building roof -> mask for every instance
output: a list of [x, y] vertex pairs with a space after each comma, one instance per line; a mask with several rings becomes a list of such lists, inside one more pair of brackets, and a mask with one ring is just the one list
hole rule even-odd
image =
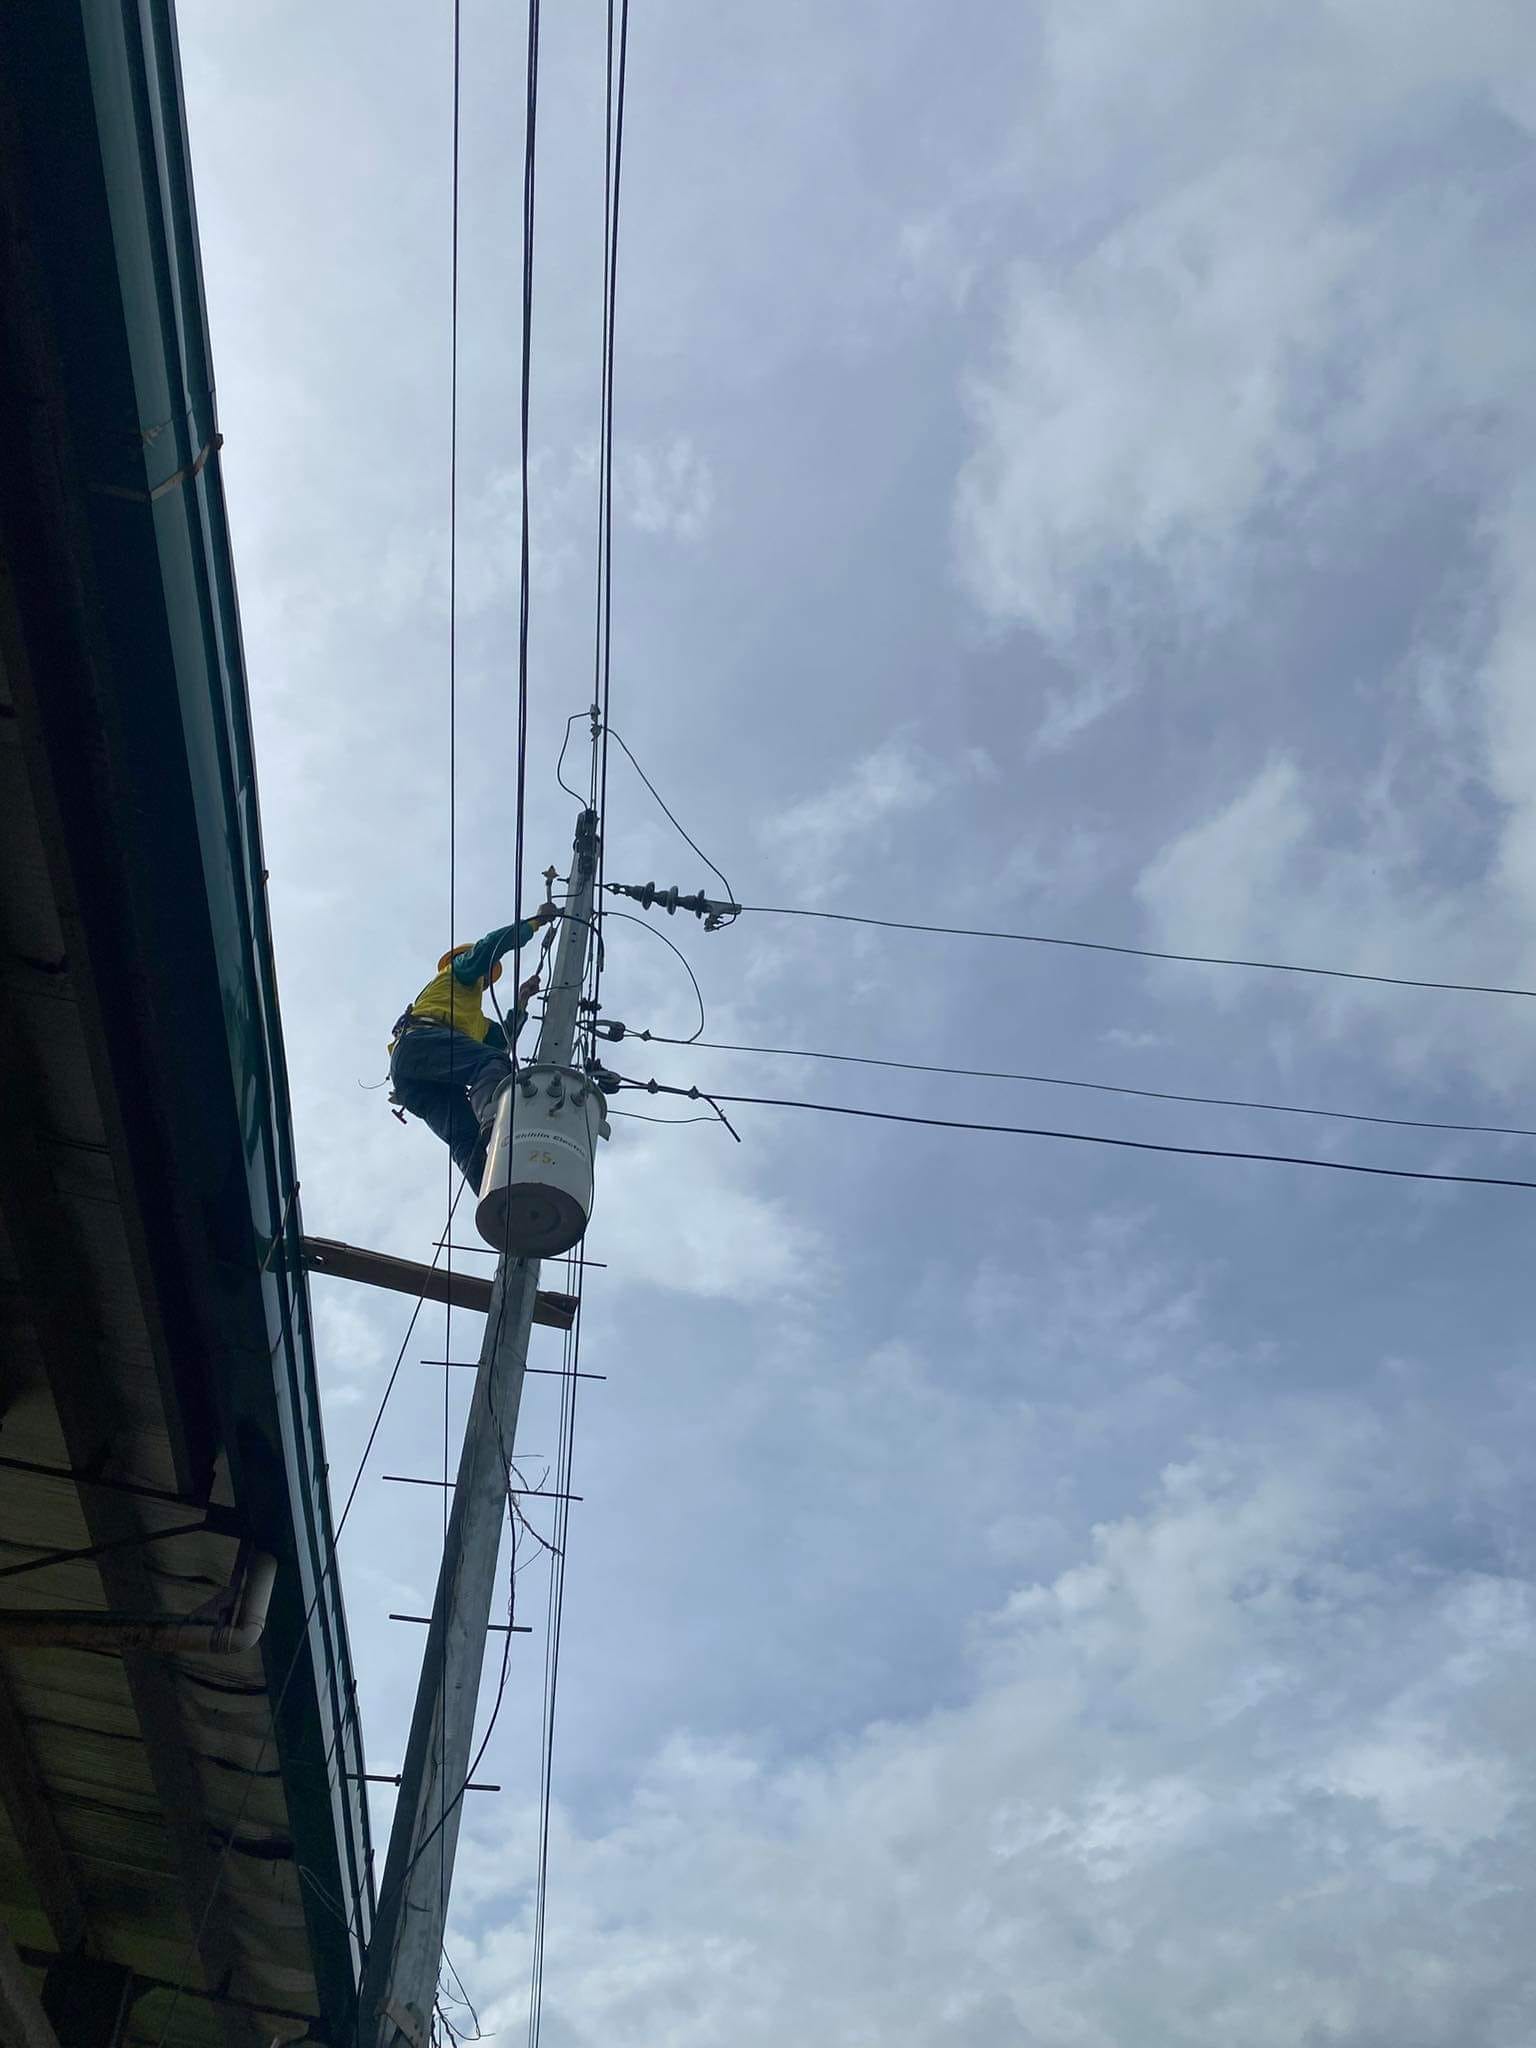
[[[133, 1972], [127, 2041], [175, 2044], [347, 2039], [371, 1900], [371, 1861], [354, 1690], [336, 1572], [245, 683], [171, 5], [65, 1], [0, 11], [0, 801], [0, 1878], [0, 1914], [36, 1983], [57, 1956], [105, 1959]], [[278, 1563], [266, 1624], [253, 1649], [19, 1642], [13, 1615], [34, 1608], [143, 1619], [182, 1616], [217, 1598], [245, 1562], [264, 1553]]]

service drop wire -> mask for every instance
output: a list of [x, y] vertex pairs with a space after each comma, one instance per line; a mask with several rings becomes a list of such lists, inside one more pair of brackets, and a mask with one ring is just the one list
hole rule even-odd
[[800, 1110], [841, 1117], [928, 1128], [1043, 1139], [1117, 1149], [1205, 1159], [1247, 1161], [1425, 1183], [1506, 1188], [1536, 1192], [1536, 1179], [1444, 1172], [1227, 1148], [1184, 1145], [1041, 1127], [1018, 1126], [982, 1121], [930, 1117], [801, 1099], [741, 1095], [625, 1079], [623, 1088], [711, 1103]]

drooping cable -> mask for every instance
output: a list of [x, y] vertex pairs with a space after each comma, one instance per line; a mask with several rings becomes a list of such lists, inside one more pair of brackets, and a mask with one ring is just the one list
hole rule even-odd
[[[734, 893], [725, 875], [688, 833], [654, 786], [622, 735], [610, 729], [612, 739], [618, 743], [653, 799], [679, 835], [723, 886], [728, 901], [734, 901]], [[734, 915], [723, 920], [721, 928], [726, 928], [737, 920]]]
[[556, 766], [556, 780], [562, 790], [580, 805], [590, 800], [595, 806], [595, 793], [590, 799], [585, 798], [565, 781], [563, 773], [563, 765], [570, 742], [573, 727], [585, 714], [579, 710], [568, 717]]
[[1171, 951], [1054, 935], [954, 926], [803, 907], [771, 906], [742, 906], [744, 914], [784, 916], [855, 924], [875, 928], [1080, 950], [1159, 961], [1237, 968], [1419, 989], [1536, 999], [1536, 989], [1374, 973], [1262, 959]]
[[822, 1050], [677, 1038], [645, 1030], [625, 1035], [638, 1041], [764, 1056], [814, 1060], [941, 1076], [1049, 1086], [1200, 1106], [1211, 1106], [1451, 1133], [1524, 1137], [1536, 1137], [1536, 1127], [1508, 1127], [1468, 1122], [1399, 1117], [1245, 1098], [1227, 1098], [1018, 1071], [975, 1069]]
[[623, 921], [633, 922], [653, 935], [670, 948], [683, 964], [691, 982], [699, 1012], [699, 1028], [690, 1038], [666, 1041], [682, 1045], [697, 1044], [707, 1024], [704, 1000], [696, 974], [686, 956], [663, 929], [630, 912], [608, 911], [607, 916]]
[[797, 1099], [741, 1095], [648, 1082], [624, 1081], [625, 1088], [721, 1104], [797, 1109], [837, 1116], [924, 1127], [1044, 1139], [1186, 1157], [1250, 1161], [1420, 1182], [1511, 1188], [1536, 1192], [1536, 1179], [1452, 1173], [1227, 1148], [1191, 1146], [1039, 1127], [1016, 1126], [989, 1122], [930, 1117]]

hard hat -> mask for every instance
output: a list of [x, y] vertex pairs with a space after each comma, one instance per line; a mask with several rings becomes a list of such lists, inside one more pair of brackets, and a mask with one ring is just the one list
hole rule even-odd
[[[462, 944], [453, 948], [442, 956], [437, 964], [437, 973], [443, 973], [448, 969], [452, 960], [472, 950], [470, 944]], [[492, 985], [500, 979], [503, 971], [502, 963], [498, 960], [492, 966], [486, 979], [488, 984]]]

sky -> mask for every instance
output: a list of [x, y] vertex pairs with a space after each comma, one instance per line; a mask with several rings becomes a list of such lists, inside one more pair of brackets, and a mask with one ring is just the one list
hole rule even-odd
[[[1536, 1642], [1530, 1250], [1536, 1195], [741, 1109], [739, 1131], [618, 1122], [599, 1163], [577, 1424], [555, 1771], [543, 2027], [547, 2048], [998, 2048], [1525, 2048], [1536, 2020], [1529, 1926]], [[1536, 254], [1536, 19], [1520, 0], [1190, 0], [738, 7], [650, 0], [631, 19], [617, 314], [612, 723], [741, 900], [1536, 988]], [[450, 1182], [441, 1146], [378, 1090], [390, 1025], [446, 948], [512, 915], [516, 707], [523, 30], [521, 10], [464, 5], [455, 751], [449, 804], [450, 8], [181, 0], [182, 52], [307, 1229], [423, 1259], [441, 1233]], [[1532, 1003], [760, 917], [715, 935], [672, 921], [707, 1001], [707, 1037], [1439, 1120], [1536, 1126]], [[602, 256], [603, 8], [572, 0], [542, 21], [530, 469], [532, 606], [525, 902], [575, 824], [553, 772], [562, 728], [591, 698]], [[634, 1078], [1127, 1137], [1536, 1180], [1536, 1139], [1407, 1130], [722, 1052], [624, 1045]], [[431, 1309], [417, 1326], [341, 1551], [372, 1768], [398, 1769], [421, 1645], [386, 1614], [431, 1602], [440, 1503], [379, 1475], [442, 1470], [441, 1356], [474, 1357], [479, 1319]], [[449, 1950], [488, 2030], [526, 2026], [543, 1630], [514, 1644], [507, 1697], [464, 1823]], [[313, 1281], [333, 1490], [344, 1498], [410, 1311], [401, 1299]], [[632, 1027], [683, 1037], [696, 1022], [685, 972], [653, 936], [612, 924], [604, 1002]], [[605, 828], [611, 878], [710, 883], [615, 749]], [[535, 1478], [556, 1450], [550, 1382], [530, 1382], [519, 1440]], [[519, 1578], [524, 1618], [543, 1622], [539, 1567]]]

